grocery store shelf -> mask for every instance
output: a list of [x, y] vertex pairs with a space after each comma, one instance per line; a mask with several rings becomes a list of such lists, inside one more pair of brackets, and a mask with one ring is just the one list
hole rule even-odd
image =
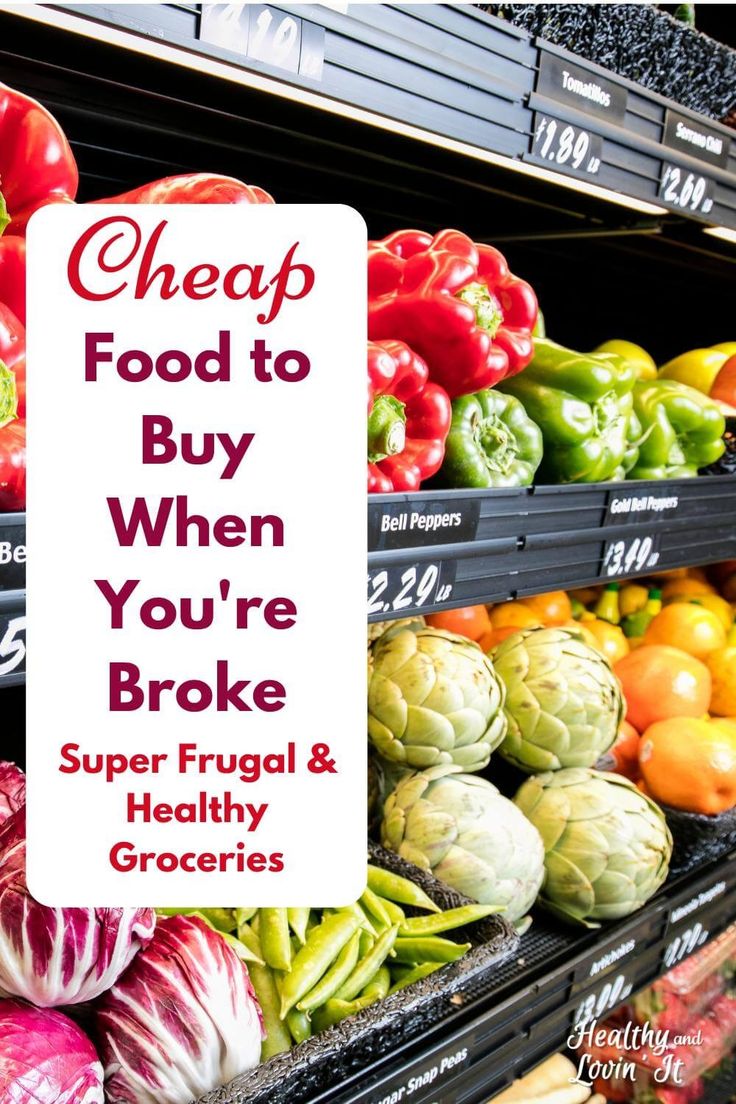
[[296, 1051], [292, 1052], [292, 1073], [285, 1073], [279, 1084], [264, 1080], [264, 1067], [203, 1099], [205, 1104], [357, 1104], [481, 1104], [554, 1050], [562, 1049], [575, 1023], [603, 1015], [726, 928], [736, 913], [736, 851], [714, 865], [669, 881], [661, 892], [635, 915], [596, 932], [560, 928], [539, 912], [530, 930], [522, 937], [518, 955], [502, 963], [489, 981], [465, 987], [442, 1023], [405, 1045], [396, 1045], [387, 1034], [386, 1046], [369, 1067], [362, 1067], [340, 1085], [322, 1083]]
[[726, 476], [696, 479], [589, 484], [482, 491], [431, 491], [408, 495], [376, 495], [369, 498], [368, 610], [371, 621], [481, 602], [498, 601], [551, 589], [570, 588], [736, 557], [736, 478]]

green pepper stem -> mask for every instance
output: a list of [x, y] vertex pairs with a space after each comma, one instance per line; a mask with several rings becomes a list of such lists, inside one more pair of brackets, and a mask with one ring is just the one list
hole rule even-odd
[[406, 439], [406, 426], [405, 405], [393, 396], [380, 394], [375, 400], [368, 421], [368, 461], [374, 463], [400, 453], [404, 450]]
[[500, 304], [486, 284], [477, 281], [469, 284], [456, 293], [456, 297], [471, 306], [475, 313], [477, 326], [486, 332], [492, 337], [496, 334], [503, 321], [503, 314]]

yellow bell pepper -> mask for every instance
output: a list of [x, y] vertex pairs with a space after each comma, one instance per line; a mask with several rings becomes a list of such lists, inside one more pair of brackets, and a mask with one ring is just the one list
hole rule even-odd
[[657, 375], [657, 367], [655, 361], [645, 349], [631, 342], [621, 339], [613, 339], [600, 344], [593, 352], [598, 353], [613, 353], [620, 356], [631, 365], [639, 379], [654, 379]]
[[728, 358], [728, 353], [715, 349], [700, 348], [684, 353], [663, 365], [659, 370], [659, 378], [674, 380], [694, 388], [704, 394], [708, 395], [721, 368]]
[[713, 349], [722, 352], [726, 353], [728, 357], [736, 356], [736, 341], [729, 342], [725, 342], [716, 344], [712, 346]]

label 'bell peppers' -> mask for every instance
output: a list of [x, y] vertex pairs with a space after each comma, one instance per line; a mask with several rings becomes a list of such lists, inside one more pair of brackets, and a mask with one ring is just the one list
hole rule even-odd
[[499, 388], [521, 400], [528, 415], [541, 429], [545, 448], [539, 472], [540, 480], [551, 483], [590, 482], [620, 479], [636, 460], [636, 443], [641, 429], [633, 411], [634, 368], [615, 354], [583, 354], [565, 348], [546, 339], [536, 339], [534, 359], [521, 375], [503, 382]]
[[485, 390], [456, 399], [452, 402], [452, 424], [445, 448], [445, 458], [439, 476], [444, 485], [457, 488], [513, 487], [530, 485], [542, 457], [543, 445], [541, 430], [529, 417], [518, 399], [495, 390]]
[[26, 297], [26, 281], [25, 266], [26, 262], [25, 239], [17, 235], [3, 234], [0, 238], [0, 303], [6, 304], [24, 327], [25, 325]]
[[[9, 307], [0, 302], [0, 426], [4, 426], [15, 417], [25, 418], [26, 394], [25, 335], [25, 330]], [[9, 391], [4, 372], [5, 368], [11, 373], [15, 381], [12, 387], [12, 405], [8, 399]]]
[[430, 378], [444, 388], [451, 398], [474, 393], [522, 370], [534, 354], [531, 334], [536, 322], [538, 309], [535, 294], [527, 283], [511, 274], [502, 253], [488, 245], [476, 244], [459, 231], [446, 229], [433, 236], [417, 230], [400, 230], [380, 241], [368, 243], [369, 339], [398, 339], [406, 342], [429, 364]]
[[45, 108], [34, 100], [0, 83], [0, 188], [10, 216], [10, 234], [23, 234], [28, 220], [35, 210], [51, 202], [72, 202], [76, 195], [78, 184], [78, 172], [75, 160], [67, 139], [56, 121]]
[[248, 185], [234, 178], [214, 174], [196, 173], [169, 177], [154, 181], [119, 195], [92, 201], [97, 204], [140, 204], [144, 203], [165, 204], [234, 204], [238, 203], [259, 204], [274, 204], [273, 198], [261, 188]]
[[441, 387], [428, 381], [428, 370], [425, 362], [401, 341], [387, 341], [378, 343], [368, 342], [368, 493], [417, 490], [422, 481], [435, 474], [441, 465], [451, 420], [451, 410], [449, 398]]
[[643, 429], [638, 461], [628, 475], [628, 479], [654, 479], [677, 478], [696, 476], [698, 469], [713, 463], [723, 454], [725, 447], [722, 437], [725, 430], [725, 419], [715, 403], [699, 391], [673, 380], [638, 381], [634, 388], [634, 407]]

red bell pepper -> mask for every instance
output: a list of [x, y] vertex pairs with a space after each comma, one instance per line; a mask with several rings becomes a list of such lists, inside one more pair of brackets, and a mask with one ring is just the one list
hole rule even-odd
[[451, 424], [451, 404], [445, 391], [436, 384], [428, 382], [428, 371], [426, 363], [406, 345], [398, 341], [385, 341], [378, 343], [368, 342], [368, 493], [417, 490], [422, 482], [437, 472], [444, 457], [445, 444]]
[[26, 295], [26, 277], [25, 268], [26, 260], [25, 239], [17, 235], [4, 234], [0, 239], [0, 302], [8, 306], [20, 323], [25, 327]]
[[51, 202], [73, 202], [78, 185], [78, 172], [75, 160], [67, 139], [56, 121], [47, 110], [34, 100], [0, 83], [0, 188], [11, 219], [9, 231], [13, 234], [23, 234], [28, 220], [35, 210]]
[[25, 417], [26, 393], [25, 337], [25, 330], [8, 306], [0, 302], [0, 366], [9, 370], [15, 378], [15, 385], [11, 402], [2, 372], [0, 372], [0, 426], [4, 426], [15, 417]]
[[196, 173], [169, 177], [149, 183], [125, 193], [116, 196], [92, 201], [98, 204], [126, 203], [131, 204], [149, 203], [162, 204], [189, 204], [202, 203], [233, 204], [237, 203], [260, 204], [271, 204], [275, 201], [263, 189], [245, 184], [231, 177], [202, 173]]
[[6, 512], [24, 510], [26, 501], [26, 421], [17, 419], [0, 430], [0, 511]]
[[477, 392], [521, 371], [533, 357], [532, 333], [538, 313], [537, 301], [531, 286], [511, 273], [502, 254], [490, 245], [476, 244], [459, 231], [446, 229], [434, 236], [415, 230], [398, 231], [383, 240], [369, 243], [368, 262], [369, 317], [368, 336], [373, 340], [392, 338], [406, 341], [428, 364], [431, 379], [443, 387], [451, 398]]

